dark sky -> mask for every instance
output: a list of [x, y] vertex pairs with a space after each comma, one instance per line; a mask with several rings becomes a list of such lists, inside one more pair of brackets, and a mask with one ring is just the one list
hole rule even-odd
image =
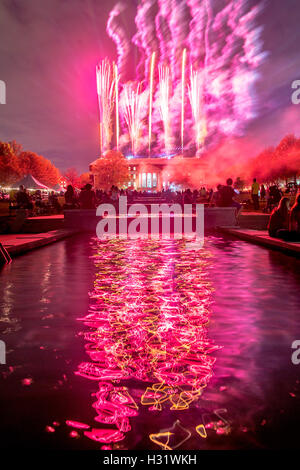
[[[0, 105], [0, 140], [18, 140], [25, 149], [32, 150], [50, 159], [61, 169], [74, 166], [81, 172], [87, 171], [88, 164], [97, 157], [99, 145], [98, 134], [98, 120], [95, 75], [95, 65], [103, 57], [117, 58], [115, 46], [106, 34], [106, 24], [109, 12], [116, 3], [111, 0], [0, 0], [0, 79], [5, 81], [7, 88], [7, 105]], [[300, 0], [267, 0], [265, 10], [259, 19], [264, 28], [263, 37], [265, 50], [270, 54], [260, 69], [261, 77], [257, 86], [259, 105], [259, 117], [249, 127], [247, 136], [256, 138], [257, 147], [276, 143], [287, 132], [298, 132], [300, 120], [300, 106], [291, 105], [291, 82], [300, 77]], [[134, 34], [134, 14], [137, 1], [129, 0], [125, 27]]]

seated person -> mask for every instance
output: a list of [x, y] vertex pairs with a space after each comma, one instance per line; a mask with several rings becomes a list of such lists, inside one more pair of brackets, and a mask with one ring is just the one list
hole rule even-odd
[[61, 211], [61, 207], [59, 203], [58, 198], [54, 191], [52, 191], [48, 198], [49, 202], [51, 206], [55, 211], [59, 213]]
[[289, 241], [300, 242], [300, 192], [296, 197], [295, 202], [291, 210], [290, 214], [289, 229], [288, 233], [285, 233], [280, 237], [287, 241]]
[[19, 190], [16, 194], [16, 198], [17, 206], [18, 209], [27, 209], [32, 210], [33, 206], [32, 201], [31, 203], [30, 197], [27, 193], [23, 185], [22, 184], [19, 188]]
[[242, 205], [233, 199], [236, 195], [236, 193], [232, 186], [233, 185], [233, 181], [230, 177], [226, 182], [226, 186], [222, 186], [219, 190], [218, 206], [221, 207], [235, 207], [237, 210], [238, 214], [242, 207]]
[[221, 197], [221, 193], [222, 185], [220, 184], [217, 185], [217, 189], [216, 191], [212, 193], [210, 201], [211, 205], [214, 206], [214, 205], [219, 206], [220, 199]]
[[72, 185], [68, 185], [67, 188], [67, 190], [64, 195], [65, 199], [65, 202], [64, 209], [74, 209], [78, 207], [78, 205], [76, 195], [74, 191], [74, 189]]
[[278, 207], [274, 208], [270, 216], [268, 227], [269, 237], [280, 238], [279, 234], [283, 235], [283, 231], [288, 232], [289, 224], [289, 198], [285, 197], [282, 197], [279, 203]]

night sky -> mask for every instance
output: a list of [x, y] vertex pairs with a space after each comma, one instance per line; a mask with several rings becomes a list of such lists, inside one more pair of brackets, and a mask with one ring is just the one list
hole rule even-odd
[[[106, 24], [109, 12], [115, 4], [112, 0], [0, 0], [0, 79], [5, 81], [7, 89], [7, 105], [0, 105], [0, 139], [6, 141], [16, 139], [26, 149], [34, 151], [52, 160], [61, 170], [74, 166], [81, 172], [87, 171], [88, 164], [96, 158], [99, 146], [98, 133], [98, 118], [95, 76], [95, 64], [106, 56], [116, 60], [116, 47], [106, 33]], [[265, 51], [269, 54], [259, 70], [261, 76], [257, 86], [259, 116], [248, 127], [244, 139], [248, 139], [251, 153], [271, 144], [275, 144], [287, 133], [299, 134], [300, 106], [291, 105], [291, 82], [300, 78], [300, 0], [268, 0], [259, 23], [265, 27], [262, 36]], [[135, 33], [134, 19], [137, 2], [127, 0], [128, 8], [124, 16], [124, 25], [130, 35]]]

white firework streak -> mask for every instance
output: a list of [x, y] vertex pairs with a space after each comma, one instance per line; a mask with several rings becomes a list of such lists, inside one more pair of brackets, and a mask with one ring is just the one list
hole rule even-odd
[[105, 153], [109, 148], [111, 140], [112, 133], [111, 129], [112, 115], [114, 103], [114, 95], [115, 95], [113, 74], [112, 71], [111, 66], [107, 59], [106, 59], [99, 63], [96, 67], [97, 90], [98, 98], [100, 121], [100, 148], [101, 154]]
[[143, 121], [142, 118], [144, 106], [145, 97], [141, 90], [141, 83], [138, 83], [136, 90], [133, 89], [131, 85], [127, 84], [124, 85], [124, 100], [122, 105], [123, 107], [123, 113], [128, 129], [131, 141], [133, 155], [136, 155], [136, 153], [139, 149], [139, 144], [142, 128]]
[[194, 121], [195, 137], [195, 141], [197, 146], [197, 150], [199, 153], [200, 148], [204, 141], [207, 132], [206, 127], [206, 123], [204, 111], [203, 100], [203, 80], [199, 70], [194, 71], [191, 66], [190, 79], [190, 84], [188, 87], [188, 93], [192, 111]]
[[170, 71], [169, 66], [164, 66], [160, 65], [159, 68], [159, 109], [164, 128], [164, 134], [165, 150], [167, 153], [170, 149], [170, 111], [169, 107], [170, 89]]

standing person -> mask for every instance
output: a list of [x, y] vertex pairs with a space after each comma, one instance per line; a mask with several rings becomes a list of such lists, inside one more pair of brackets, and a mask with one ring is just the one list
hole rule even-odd
[[96, 205], [96, 199], [95, 194], [92, 188], [91, 184], [87, 183], [83, 189], [82, 189], [79, 197], [80, 205], [82, 209], [94, 209]]
[[226, 186], [222, 186], [219, 190], [220, 196], [219, 194], [218, 206], [221, 207], [234, 207], [238, 210], [237, 211], [236, 215], [237, 217], [242, 207], [242, 205], [238, 202], [233, 199], [237, 194], [233, 188], [232, 186], [234, 181], [230, 178], [228, 178], [226, 182]]
[[254, 210], [259, 210], [259, 185], [256, 180], [256, 178], [254, 178], [253, 181], [251, 192], [253, 204], [254, 204]]
[[262, 201], [264, 201], [266, 196], [266, 190], [264, 185], [262, 184], [261, 183], [260, 193], [260, 197]]

